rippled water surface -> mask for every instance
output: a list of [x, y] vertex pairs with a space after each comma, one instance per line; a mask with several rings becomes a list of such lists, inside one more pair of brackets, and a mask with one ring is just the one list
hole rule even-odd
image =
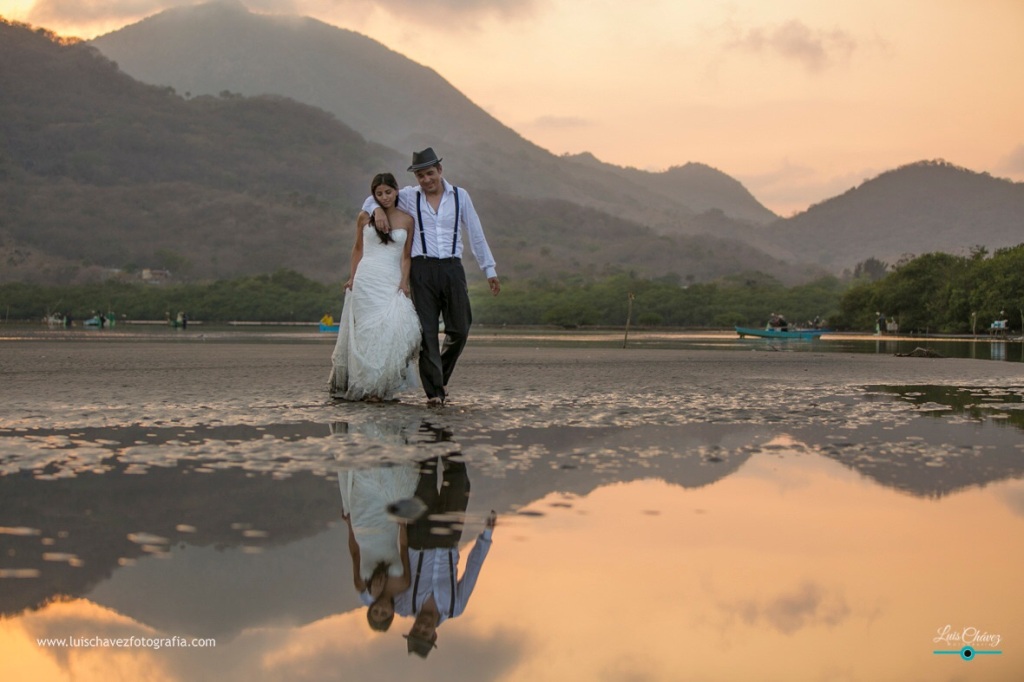
[[[925, 344], [918, 340], [841, 339], [799, 344], [768, 343], [716, 335], [632, 335], [625, 350], [622, 334], [478, 332], [458, 366], [448, 407], [429, 410], [417, 394], [389, 404], [340, 403], [324, 395], [332, 339], [305, 330], [197, 329], [182, 333], [157, 330], [65, 333], [0, 329], [0, 609], [0, 680], [323, 680], [1019, 680], [1024, 672], [1024, 368], [1015, 342], [930, 344], [945, 358], [896, 357]], [[458, 533], [465, 609], [437, 627], [436, 646], [425, 659], [406, 651], [413, 618], [399, 614], [386, 632], [371, 630], [355, 584], [341, 489], [353, 472], [419, 470], [425, 478], [439, 461], [438, 483], [469, 479], [469, 502], [436, 533]], [[489, 550], [476, 575], [469, 560], [492, 509], [498, 516]]]

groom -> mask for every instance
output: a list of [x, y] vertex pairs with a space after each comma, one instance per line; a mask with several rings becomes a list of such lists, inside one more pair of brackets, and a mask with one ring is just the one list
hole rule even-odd
[[[501, 291], [494, 260], [489, 248], [478, 216], [467, 190], [453, 186], [443, 178], [441, 160], [430, 147], [413, 154], [409, 171], [414, 173], [419, 187], [406, 186], [399, 191], [397, 207], [413, 217], [415, 225], [412, 240], [410, 281], [413, 300], [422, 330], [419, 373], [430, 406], [442, 406], [448, 397], [447, 384], [467, 340], [472, 318], [465, 274], [461, 260], [463, 245], [462, 234], [468, 233], [471, 252], [487, 279], [492, 294], [496, 296]], [[378, 229], [390, 231], [386, 213], [371, 196], [364, 203], [359, 218], [360, 230], [369, 221], [371, 212]], [[443, 346], [439, 343], [439, 316], [444, 320], [445, 334]]]

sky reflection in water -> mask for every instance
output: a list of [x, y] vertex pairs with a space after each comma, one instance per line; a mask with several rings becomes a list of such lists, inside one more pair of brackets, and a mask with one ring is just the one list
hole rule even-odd
[[[205, 410], [165, 401], [119, 408], [114, 394], [79, 413], [47, 414], [45, 404], [13, 403], [0, 425], [0, 672], [3, 679], [338, 679], [506, 680], [619, 679], [851, 679], [1016, 679], [1022, 674], [1024, 533], [1023, 381], [1008, 385], [814, 384], [775, 397], [772, 411], [753, 405], [746, 394], [709, 389], [684, 409], [652, 387], [645, 395], [608, 403], [584, 389], [526, 395], [495, 410], [471, 393], [456, 407], [433, 413], [414, 404], [338, 406], [314, 401], [257, 399], [250, 405], [204, 400]], [[473, 489], [465, 519], [463, 561], [490, 508], [500, 513], [494, 543], [465, 612], [439, 626], [438, 648], [426, 662], [405, 652], [411, 619], [399, 617], [385, 635], [371, 632], [354, 588], [337, 479], [340, 471], [456, 453], [467, 463]], [[37, 647], [36, 637], [216, 637], [216, 649], [60, 649]], [[975, 647], [1004, 652], [968, 662], [931, 652], [962, 647], [963, 641], [934, 641], [944, 628], [984, 634]]]

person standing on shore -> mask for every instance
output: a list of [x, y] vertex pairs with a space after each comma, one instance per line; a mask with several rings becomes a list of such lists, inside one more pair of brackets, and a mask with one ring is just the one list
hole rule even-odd
[[[420, 378], [429, 406], [441, 406], [447, 401], [449, 380], [467, 341], [472, 318], [465, 273], [461, 260], [463, 248], [462, 235], [468, 232], [470, 248], [478, 264], [487, 278], [492, 295], [498, 295], [501, 290], [494, 259], [487, 243], [481, 223], [469, 194], [465, 189], [453, 186], [443, 178], [442, 159], [429, 147], [412, 155], [412, 162], [407, 170], [415, 174], [419, 187], [406, 186], [399, 191], [397, 208], [413, 216], [414, 231], [410, 282], [413, 300], [422, 330], [419, 369]], [[371, 217], [380, 230], [387, 232], [390, 228], [387, 215], [370, 196], [364, 203], [359, 218], [360, 227], [369, 222]], [[439, 316], [444, 322], [445, 336], [443, 346], [439, 341]]]

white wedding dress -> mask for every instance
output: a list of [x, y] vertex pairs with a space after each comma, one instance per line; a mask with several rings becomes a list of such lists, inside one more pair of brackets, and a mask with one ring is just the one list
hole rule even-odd
[[388, 565], [388, 576], [399, 577], [404, 573], [399, 546], [399, 525], [387, 515], [387, 507], [390, 503], [412, 497], [416, 489], [419, 475], [418, 467], [404, 464], [394, 466], [344, 472], [339, 477], [343, 508], [343, 512], [350, 515], [352, 530], [360, 549], [360, 576], [367, 584], [376, 566], [382, 562]]
[[346, 291], [336, 344], [332, 357], [332, 370], [329, 387], [331, 396], [348, 400], [361, 400], [368, 397], [389, 400], [398, 392], [415, 388], [419, 386], [416, 360], [421, 338], [419, 322], [412, 301], [400, 291], [402, 253], [409, 234], [405, 229], [392, 230], [392, 243], [382, 244], [373, 227], [368, 225], [363, 228], [363, 254], [357, 266], [352, 289]]

